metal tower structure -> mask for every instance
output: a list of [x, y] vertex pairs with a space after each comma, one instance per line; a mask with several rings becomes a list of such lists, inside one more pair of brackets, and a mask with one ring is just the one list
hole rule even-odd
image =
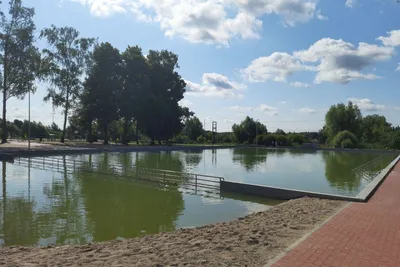
[[218, 122], [214, 121], [212, 123], [212, 144], [218, 143], [217, 142], [217, 123]]

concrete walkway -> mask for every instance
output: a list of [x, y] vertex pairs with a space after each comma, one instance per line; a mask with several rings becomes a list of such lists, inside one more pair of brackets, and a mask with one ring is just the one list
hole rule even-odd
[[312, 234], [273, 265], [275, 267], [340, 267], [344, 266], [355, 267], [389, 267], [393, 266], [400, 267], [400, 163], [398, 163], [368, 203], [352, 203], [335, 216], [318, 230]]

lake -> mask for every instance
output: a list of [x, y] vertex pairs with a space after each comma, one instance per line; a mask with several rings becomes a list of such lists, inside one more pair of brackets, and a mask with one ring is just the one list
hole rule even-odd
[[[1, 166], [2, 180], [2, 189], [0, 193], [0, 245], [20, 245], [37, 246], [87, 243], [133, 237], [181, 228], [194, 227], [219, 222], [232, 220], [258, 211], [262, 211], [281, 202], [272, 200], [234, 195], [203, 194], [197, 195], [190, 191], [177, 187], [164, 186], [152, 183], [140, 182], [130, 178], [122, 179], [110, 175], [80, 171], [70, 172], [40, 169], [2, 162]], [[61, 162], [66, 159], [93, 162], [107, 166], [118, 164], [123, 166], [169, 170], [222, 176], [227, 180], [327, 193], [331, 193], [355, 196], [378, 173], [394, 159], [396, 155], [369, 153], [358, 153], [323, 151], [308, 151], [256, 148], [236, 148], [207, 150], [164, 152], [107, 153], [90, 155], [58, 156]]]

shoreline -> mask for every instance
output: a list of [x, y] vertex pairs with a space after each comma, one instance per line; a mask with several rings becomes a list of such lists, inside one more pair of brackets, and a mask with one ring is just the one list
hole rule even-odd
[[249, 266], [262, 266], [275, 257], [317, 226], [334, 214], [348, 202], [310, 198], [303, 198], [288, 201], [273, 207], [265, 211], [256, 213], [231, 221], [194, 228], [177, 230], [172, 232], [167, 232], [130, 239], [109, 241], [84, 245], [65, 246], [41, 248], [23, 247], [8, 247], [0, 248], [0, 265], [7, 266], [127, 266]]
[[185, 151], [221, 149], [242, 148], [259, 148], [275, 150], [309, 151], [307, 152], [328, 151], [359, 153], [396, 154], [400, 154], [400, 151], [392, 150], [359, 149], [326, 148], [293, 147], [271, 147], [251, 145], [170, 145], [172, 146], [159, 145], [149, 146], [151, 145], [128, 146], [111, 144], [107, 145], [97, 144], [84, 144], [75, 146], [58, 144], [42, 143], [38, 143], [32, 142], [33, 146], [28, 151], [26, 142], [14, 142], [0, 145], [0, 160], [10, 161], [15, 157], [28, 157], [61, 155], [76, 154], [92, 154], [108, 152], [114, 153], [143, 152], [158, 152]]

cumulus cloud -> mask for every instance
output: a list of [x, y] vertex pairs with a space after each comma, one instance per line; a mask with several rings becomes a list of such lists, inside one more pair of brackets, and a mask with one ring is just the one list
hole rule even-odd
[[300, 71], [307, 69], [299, 60], [292, 56], [287, 53], [276, 52], [266, 57], [260, 57], [252, 61], [248, 67], [241, 70], [242, 76], [246, 79], [251, 82], [264, 82], [270, 80], [280, 82], [286, 82], [287, 78], [294, 73]]
[[323, 38], [312, 45], [306, 50], [298, 51], [294, 52], [293, 56], [304, 62], [313, 63], [317, 63], [315, 70], [317, 71], [315, 79], [315, 83], [330, 82], [345, 84], [353, 80], [360, 79], [368, 79], [370, 80], [379, 78], [375, 75], [370, 73], [362, 73], [361, 71], [368, 66], [373, 65], [375, 62], [390, 59], [394, 53], [394, 48], [360, 42], [357, 47], [352, 44], [339, 39]]
[[385, 109], [387, 107], [384, 105], [376, 104], [372, 101], [371, 100], [366, 98], [362, 99], [356, 98], [350, 98], [347, 100], [352, 102], [352, 103], [357, 105], [360, 109], [360, 110], [367, 111], [381, 111]]
[[381, 36], [376, 39], [379, 40], [386, 46], [390, 46], [392, 47], [396, 46], [400, 46], [400, 30], [394, 30], [389, 32], [388, 31], [388, 36]]
[[312, 114], [316, 113], [316, 110], [313, 109], [308, 107], [304, 107], [304, 108], [299, 109], [299, 112], [308, 114]]
[[346, 0], [345, 5], [346, 7], [353, 8], [356, 3], [356, 0]]
[[309, 84], [296, 81], [297, 82], [291, 82], [290, 85], [294, 87], [304, 88], [308, 88], [312, 85]]
[[280, 16], [284, 24], [288, 26], [294, 26], [299, 23], [305, 23], [313, 18], [322, 19], [326, 19], [317, 8], [317, 1], [313, 0], [197, 0], [83, 0], [70, 0], [81, 4], [89, 9], [92, 15], [106, 17], [118, 13], [128, 13], [133, 14], [138, 20], [150, 21], [158, 23], [167, 36], [179, 36], [191, 42], [198, 43], [212, 43], [228, 45], [230, 40], [235, 37], [239, 37], [244, 39], [253, 38], [258, 38], [262, 25], [261, 17], [272, 14]]
[[194, 105], [192, 101], [185, 99], [181, 99], [183, 100], [179, 101], [179, 105], [183, 107], [190, 107]]
[[244, 96], [239, 92], [247, 88], [246, 84], [242, 84], [231, 81], [225, 76], [215, 73], [204, 73], [203, 75], [201, 84], [196, 83], [189, 81], [185, 81], [187, 85], [186, 88], [186, 94], [196, 96], [214, 97], [229, 98], [241, 98]]

